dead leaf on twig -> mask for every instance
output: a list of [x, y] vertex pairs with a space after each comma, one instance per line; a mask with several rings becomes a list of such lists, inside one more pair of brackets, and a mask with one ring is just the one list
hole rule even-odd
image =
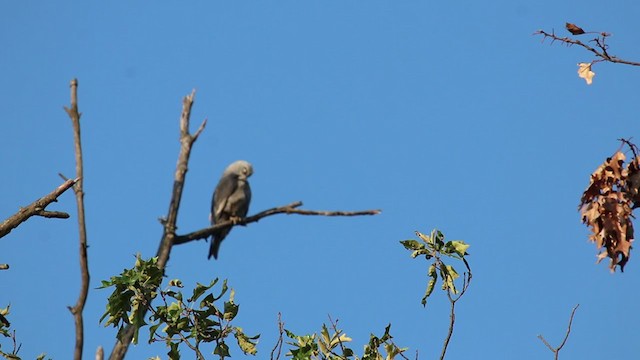
[[585, 32], [583, 29], [574, 24], [570, 23], [567, 22], [565, 26], [566, 26], [566, 28], [571, 34], [576, 35], [584, 34]]

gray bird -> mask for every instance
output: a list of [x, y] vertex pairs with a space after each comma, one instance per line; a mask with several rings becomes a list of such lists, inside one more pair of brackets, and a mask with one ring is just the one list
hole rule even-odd
[[[252, 165], [246, 161], [242, 160], [238, 160], [230, 165], [225, 169], [219, 182], [213, 194], [210, 218], [212, 226], [213, 225], [230, 220], [237, 220], [246, 216], [249, 206], [251, 198], [251, 192], [249, 184], [247, 180], [253, 173]], [[212, 256], [217, 259], [219, 248], [221, 243], [231, 230], [231, 226], [220, 230], [212, 236], [212, 241], [210, 246], [208, 258]]]

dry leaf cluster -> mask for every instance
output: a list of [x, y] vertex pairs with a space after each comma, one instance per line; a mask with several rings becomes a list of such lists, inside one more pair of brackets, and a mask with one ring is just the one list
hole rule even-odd
[[581, 197], [580, 210], [583, 223], [587, 225], [591, 231], [590, 240], [596, 243], [597, 248], [601, 251], [598, 256], [598, 262], [607, 257], [611, 259], [609, 267], [613, 272], [618, 265], [622, 272], [628, 261], [634, 237], [632, 218], [632, 210], [640, 205], [638, 190], [640, 183], [640, 161], [635, 152], [635, 145], [623, 140], [631, 147], [635, 157], [625, 166], [626, 155], [622, 152], [618, 151], [601, 165], [591, 175], [590, 184]]

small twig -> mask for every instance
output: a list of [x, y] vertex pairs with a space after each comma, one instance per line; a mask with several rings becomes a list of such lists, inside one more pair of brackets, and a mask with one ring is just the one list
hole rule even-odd
[[569, 321], [567, 330], [565, 334], [565, 336], [562, 342], [558, 347], [554, 348], [549, 344], [542, 334], [538, 335], [538, 337], [554, 354], [554, 359], [557, 360], [559, 355], [560, 350], [563, 348], [567, 341], [571, 331], [572, 323], [574, 316], [576, 311], [579, 306], [579, 304], [577, 304], [572, 310]]
[[616, 140], [623, 142], [622, 143], [618, 151], [620, 151], [624, 145], [625, 144], [629, 147], [633, 154], [634, 158], [638, 157], [637, 156], [637, 146], [631, 142], [631, 138], [628, 139], [620, 138]]
[[[444, 342], [440, 358], [440, 360], [444, 359], [451, 338], [453, 333], [455, 322], [455, 306], [457, 301], [464, 295], [470, 284], [472, 277], [471, 273], [470, 268], [466, 259], [462, 258], [466, 267], [468, 271], [464, 273], [463, 278], [463, 284], [462, 288], [460, 292], [457, 297], [452, 296], [451, 289], [447, 288], [447, 296], [450, 302], [450, 322], [448, 332]], [[436, 260], [442, 267], [443, 265], [438, 257]]]
[[39, 216], [47, 218], [58, 218], [65, 219], [70, 217], [71, 216], [67, 213], [58, 211], [52, 211], [40, 210], [33, 215], [38, 216]]
[[[279, 311], [278, 316], [278, 326], [279, 334], [278, 339], [273, 349], [272, 348], [270, 359], [273, 360], [279, 360], [281, 354], [281, 350], [283, 345], [284, 325], [284, 324], [281, 318], [281, 314]], [[276, 357], [274, 359], [274, 353], [277, 351]]]
[[374, 215], [381, 213], [381, 210], [370, 210], [349, 212], [345, 211], [328, 211], [306, 210], [296, 209], [302, 205], [302, 202], [298, 201], [284, 206], [268, 209], [256, 214], [234, 222], [230, 220], [199, 230], [183, 235], [177, 235], [173, 243], [175, 245], [183, 244], [195, 240], [206, 239], [221, 229], [232, 226], [242, 225], [246, 225], [250, 223], [256, 222], [265, 217], [277, 214], [293, 214], [317, 216], [351, 216]]
[[[330, 315], [328, 315], [329, 320], [335, 333], [338, 338], [338, 341], [343, 354], [345, 353], [345, 348], [340, 335], [341, 331], [337, 329], [338, 320], [337, 318], [334, 322]], [[340, 357], [340, 355], [336, 355], [339, 357]]]
[[47, 206], [53, 202], [57, 201], [57, 198], [80, 180], [81, 179], [66, 180], [66, 181], [50, 193], [44, 196], [25, 207], [20, 209], [18, 212], [0, 224], [0, 238], [1, 238], [8, 234], [22, 223], [32, 216], [40, 216]]

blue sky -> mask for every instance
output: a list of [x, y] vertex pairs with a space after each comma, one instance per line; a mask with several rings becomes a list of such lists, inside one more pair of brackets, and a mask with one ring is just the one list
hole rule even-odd
[[[361, 349], [371, 332], [380, 334], [390, 321], [397, 345], [420, 351], [420, 358], [434, 358], [446, 333], [448, 305], [439, 290], [425, 311], [420, 304], [426, 281], [426, 263], [410, 259], [398, 241], [438, 227], [450, 238], [469, 242], [474, 281], [458, 307], [457, 325], [447, 358], [542, 359], [552, 355], [535, 336], [541, 332], [555, 345], [563, 337], [571, 307], [580, 302], [564, 357], [581, 359], [632, 358], [640, 351], [637, 280], [640, 267], [633, 254], [624, 274], [610, 274], [606, 264], [595, 265], [596, 252], [575, 209], [592, 171], [620, 146], [616, 138], [638, 136], [637, 87], [640, 77], [636, 68], [598, 63], [593, 86], [577, 78], [577, 63], [593, 59], [585, 50], [546, 43], [531, 34], [542, 28], [563, 34], [566, 20], [591, 30], [611, 32], [611, 53], [638, 62], [639, 6], [636, 2], [545, 1], [535, 2], [318, 1], [146, 3], [3, 2], [0, 6], [0, 67], [1, 159], [3, 164], [0, 217], [4, 219], [61, 183], [57, 174], [74, 175], [71, 123], [61, 107], [69, 103], [69, 80], [78, 77], [85, 161], [85, 182], [91, 287], [85, 315], [87, 359], [100, 344], [110, 353], [116, 331], [98, 324], [110, 291], [94, 289], [104, 280], [133, 265], [135, 253], [154, 256], [162, 230], [157, 219], [166, 214], [178, 150], [178, 121], [183, 96], [197, 89], [192, 118], [194, 129], [206, 117], [209, 123], [193, 149], [178, 225], [180, 234], [207, 227], [211, 194], [223, 169], [233, 160], [246, 159], [254, 164], [252, 213], [301, 199], [307, 209], [340, 210], [383, 209], [381, 216], [355, 218], [328, 218], [278, 215], [233, 231], [222, 245], [219, 261], [206, 261], [208, 243], [198, 242], [174, 248], [167, 272], [168, 278], [181, 278], [187, 287], [227, 277], [241, 306], [237, 324], [250, 334], [262, 333], [257, 359], [266, 359], [277, 337], [277, 313], [281, 311], [287, 328], [297, 333], [318, 331], [329, 313], [354, 340], [354, 349]], [[10, 263], [11, 269], [0, 273], [0, 306], [12, 305], [10, 319], [23, 345], [20, 354], [29, 359], [43, 352], [56, 359], [70, 358], [73, 350], [73, 320], [65, 306], [75, 303], [79, 285], [75, 201], [70, 191], [49, 208], [71, 212], [72, 220], [31, 219], [0, 241], [0, 263]], [[166, 357], [162, 344], [131, 346], [129, 358]], [[238, 349], [232, 348], [234, 358], [242, 358]]]

